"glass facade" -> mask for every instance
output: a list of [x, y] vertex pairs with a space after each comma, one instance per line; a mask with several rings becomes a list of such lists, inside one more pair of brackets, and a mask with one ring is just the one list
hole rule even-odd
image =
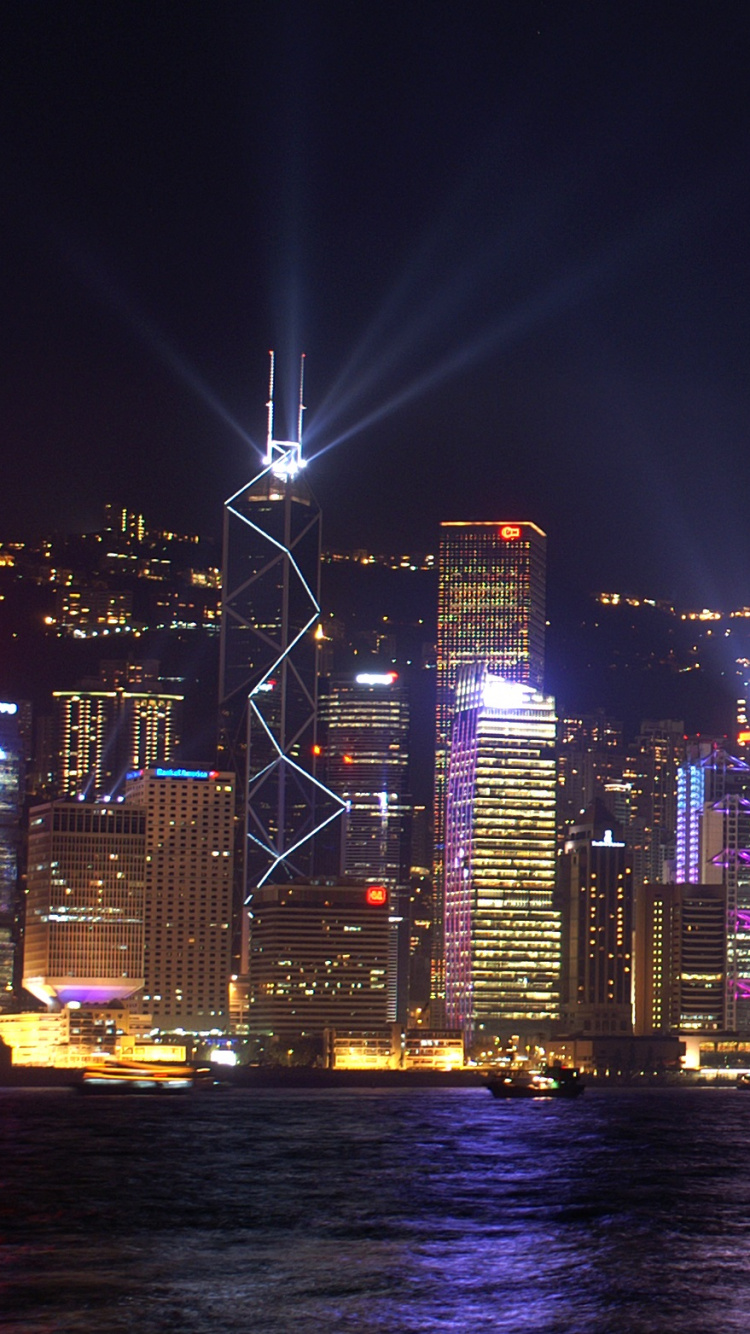
[[442, 962], [439, 951], [442, 938], [446, 784], [449, 745], [455, 706], [456, 682], [462, 666], [482, 659], [490, 671], [510, 680], [523, 682], [541, 690], [544, 671], [546, 536], [534, 523], [497, 521], [476, 523], [448, 522], [441, 524], [439, 565], [437, 640], [437, 700], [434, 814], [435, 842], [435, 870], [436, 954], [433, 985], [436, 995], [443, 991]]
[[243, 939], [234, 943], [237, 970], [245, 973], [247, 961], [247, 915], [240, 906], [261, 883], [312, 872], [314, 851], [313, 834], [343, 809], [317, 778], [317, 648], [315, 633], [319, 620], [320, 511], [302, 473], [291, 477], [269, 467], [225, 503], [221, 633], [219, 763], [236, 774], [239, 822], [244, 834], [238, 852], [237, 920], [242, 925]]
[[555, 744], [556, 722], [554, 700], [529, 686], [503, 680], [478, 663], [461, 674], [456, 691], [456, 711], [449, 758], [446, 815], [445, 936], [445, 978], [447, 1023], [470, 1032], [481, 1025], [491, 1031], [504, 1021], [551, 1019], [559, 1014], [560, 916], [554, 902], [556, 855], [555, 804]]

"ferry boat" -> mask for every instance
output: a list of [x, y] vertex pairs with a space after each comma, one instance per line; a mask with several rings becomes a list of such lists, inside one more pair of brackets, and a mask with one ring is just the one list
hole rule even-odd
[[132, 1059], [113, 1059], [93, 1063], [83, 1069], [78, 1087], [84, 1093], [120, 1093], [124, 1092], [149, 1093], [186, 1093], [197, 1089], [212, 1088], [215, 1083], [212, 1070], [207, 1067], [194, 1067], [184, 1063], [153, 1061], [140, 1061]]
[[576, 1098], [584, 1092], [585, 1086], [577, 1070], [557, 1065], [543, 1067], [539, 1072], [508, 1072], [490, 1076], [487, 1081], [487, 1086], [493, 1097], [501, 1099], [519, 1098], [523, 1099], [536, 1098]]

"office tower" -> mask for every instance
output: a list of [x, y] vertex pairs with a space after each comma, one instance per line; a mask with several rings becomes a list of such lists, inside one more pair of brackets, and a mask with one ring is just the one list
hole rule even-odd
[[558, 809], [558, 828], [563, 835], [568, 825], [578, 822], [580, 816], [599, 798], [608, 804], [607, 785], [622, 779], [623, 745], [622, 724], [597, 711], [593, 714], [560, 719], [558, 730], [557, 757]]
[[407, 883], [409, 862], [410, 804], [408, 793], [408, 760], [409, 714], [407, 688], [395, 671], [370, 671], [331, 677], [320, 700], [321, 734], [325, 776], [333, 789], [347, 804], [342, 826], [343, 841], [341, 870], [345, 875], [386, 881], [392, 889]]
[[750, 767], [745, 759], [730, 754], [721, 742], [698, 742], [691, 745], [689, 759], [678, 771], [677, 833], [674, 877], [681, 883], [723, 886], [726, 916], [724, 931], [726, 957], [724, 1014], [726, 1029], [750, 1033]]
[[680, 1031], [723, 1031], [729, 1028], [726, 1004], [728, 995], [726, 965], [726, 888], [720, 884], [690, 884], [637, 885], [635, 891], [634, 968], [634, 1013], [636, 1034], [642, 1035]]
[[141, 808], [145, 814], [146, 845], [144, 983], [143, 1008], [151, 1013], [154, 1026], [166, 1031], [181, 1029], [198, 1033], [228, 1028], [228, 990], [231, 967], [231, 925], [235, 791], [233, 774], [207, 770], [157, 768], [130, 773], [127, 778], [124, 809]]
[[19, 823], [23, 802], [24, 758], [21, 728], [21, 713], [17, 702], [0, 701], [0, 1013], [13, 1008], [18, 942], [18, 931], [20, 912], [18, 866], [20, 831]]
[[676, 834], [677, 770], [685, 755], [684, 722], [668, 719], [642, 721], [640, 732], [628, 752], [623, 769], [623, 780], [631, 785], [631, 820], [627, 840], [632, 847], [634, 856], [633, 873], [637, 883], [655, 883], [667, 878], [666, 864], [673, 860]]
[[144, 811], [117, 803], [90, 803], [60, 800], [32, 808], [29, 821], [26, 921], [24, 935], [23, 986], [44, 1003], [96, 1005], [129, 998], [143, 986], [144, 940], [144, 888], [146, 860], [146, 821]]
[[312, 879], [285, 885], [266, 884], [254, 893], [252, 902], [250, 1031], [257, 1036], [273, 1036], [286, 1042], [302, 1037], [320, 1037], [326, 1027], [361, 1030], [381, 1028], [387, 1023], [387, 977], [389, 938], [389, 909], [387, 888], [350, 879]]
[[632, 1033], [632, 978], [633, 885], [632, 859], [621, 836], [622, 832], [603, 803], [598, 800], [567, 832], [559, 868], [559, 903], [562, 921], [562, 1017], [573, 1031], [585, 1034]]
[[471, 1032], [479, 1028], [499, 1032], [520, 1021], [541, 1021], [559, 1015], [560, 915], [553, 902], [556, 854], [555, 807], [555, 701], [527, 684], [506, 681], [479, 664], [463, 669], [456, 689], [456, 709], [449, 757], [446, 817], [445, 931], [446, 1007], [448, 1025]]
[[534, 523], [497, 521], [476, 523], [442, 522], [439, 555], [437, 643], [437, 701], [434, 818], [435, 909], [436, 913], [434, 995], [442, 994], [443, 873], [444, 864], [446, 781], [449, 745], [455, 706], [455, 688], [461, 666], [483, 660], [492, 674], [543, 689], [544, 661], [546, 536]]
[[325, 779], [346, 805], [342, 826], [341, 874], [386, 884], [391, 908], [391, 952], [389, 962], [389, 1020], [393, 1022], [406, 1020], [409, 945], [408, 930], [410, 807], [408, 783], [409, 710], [407, 688], [395, 671], [372, 670], [330, 678], [319, 702]]
[[310, 873], [313, 866], [313, 834], [344, 809], [316, 778], [317, 647], [315, 633], [319, 624], [320, 512], [305, 476], [301, 442], [303, 404], [301, 387], [296, 441], [276, 441], [273, 432], [273, 355], [269, 390], [267, 447], [262, 470], [224, 504], [224, 525], [220, 669], [219, 763], [236, 775], [241, 833], [237, 912], [243, 931], [238, 967], [244, 973], [247, 961], [247, 915], [240, 907], [253, 889], [266, 882]]
[[155, 690], [131, 690], [118, 686], [111, 689], [89, 689], [53, 692], [57, 742], [57, 786], [60, 794], [93, 798], [111, 794], [120, 784], [129, 769], [162, 766], [174, 763], [179, 749], [183, 696]]

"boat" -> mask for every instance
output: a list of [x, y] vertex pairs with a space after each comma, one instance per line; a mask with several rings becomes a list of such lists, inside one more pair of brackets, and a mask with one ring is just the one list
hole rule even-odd
[[559, 1065], [551, 1065], [534, 1072], [510, 1071], [500, 1074], [490, 1076], [487, 1081], [487, 1086], [493, 1097], [501, 1099], [558, 1098], [573, 1099], [584, 1093], [585, 1086], [577, 1070]]
[[78, 1087], [84, 1093], [185, 1093], [213, 1087], [215, 1083], [212, 1070], [207, 1067], [195, 1067], [185, 1063], [112, 1059], [92, 1063], [83, 1069]]
[[750, 1091], [750, 1074], [743, 1072], [737, 1075], [736, 1085], [738, 1089]]

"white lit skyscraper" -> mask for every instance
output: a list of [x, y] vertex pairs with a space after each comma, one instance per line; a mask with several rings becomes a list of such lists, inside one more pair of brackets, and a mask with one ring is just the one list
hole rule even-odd
[[234, 943], [238, 966], [244, 973], [247, 963], [247, 915], [241, 907], [256, 888], [268, 880], [284, 881], [313, 872], [313, 835], [344, 809], [316, 777], [317, 648], [315, 634], [320, 615], [319, 592], [321, 513], [306, 479], [301, 443], [303, 405], [301, 384], [296, 441], [276, 441], [273, 431], [273, 354], [269, 389], [267, 450], [261, 471], [225, 503], [221, 623], [219, 760], [236, 775], [242, 841], [238, 845], [238, 884], [236, 913], [242, 925], [243, 941]]
[[560, 915], [554, 903], [556, 856], [555, 803], [555, 701], [527, 684], [506, 681], [480, 663], [464, 668], [459, 678], [449, 760], [446, 823], [445, 928], [446, 1022], [470, 1033], [480, 1027], [496, 1033], [522, 1021], [544, 1021], [557, 1017], [559, 1009]]

